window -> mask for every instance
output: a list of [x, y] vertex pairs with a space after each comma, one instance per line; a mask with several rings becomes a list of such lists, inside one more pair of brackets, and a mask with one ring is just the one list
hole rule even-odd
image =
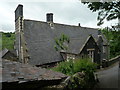
[[105, 53], [105, 48], [107, 47], [103, 46], [103, 53]]
[[75, 59], [75, 55], [69, 54], [67, 54], [67, 61], [70, 61], [68, 60], [73, 59], [74, 60]]
[[93, 63], [94, 61], [94, 49], [87, 49], [89, 58], [93, 59], [92, 60]]

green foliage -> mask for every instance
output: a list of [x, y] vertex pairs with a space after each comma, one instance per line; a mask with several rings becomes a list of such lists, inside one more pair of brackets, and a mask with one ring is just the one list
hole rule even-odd
[[74, 73], [84, 71], [85, 73], [94, 72], [97, 67], [97, 64], [93, 63], [92, 63], [91, 59], [85, 58], [84, 59], [80, 59], [79, 61], [79, 59], [75, 61], [74, 66]]
[[99, 1], [101, 2], [85, 2], [85, 0], [84, 1], [83, 3], [88, 5], [88, 7], [91, 11], [95, 12], [98, 11], [98, 18], [97, 18], [99, 22], [98, 21], [98, 25], [99, 25], [103, 24], [105, 19], [108, 21], [115, 19], [118, 19], [116, 18], [120, 19], [120, 1], [116, 1], [106, 2]]
[[[69, 75], [71, 76], [69, 80], [66, 85], [66, 86], [68, 89], [83, 88], [87, 88], [85, 87], [90, 88], [92, 88], [95, 84], [96, 83], [95, 80], [94, 73], [97, 67], [97, 64], [91, 62], [91, 60], [87, 58], [83, 58], [85, 59], [77, 59], [73, 61], [73, 60], [66, 61], [59, 63], [57, 67], [52, 68], [52, 70], [64, 73], [64, 74]], [[82, 72], [81, 76], [80, 74], [79, 76], [78, 72]]]
[[61, 34], [60, 38], [55, 38], [55, 41], [56, 45], [54, 45], [54, 47], [56, 51], [63, 50], [67, 50], [68, 49], [68, 45], [67, 47], [66, 42], [68, 44], [70, 42], [69, 37], [64, 34]]
[[15, 35], [14, 33], [0, 33], [1, 34], [0, 37], [0, 43], [1, 47], [0, 45], [0, 50], [6, 48], [10, 50], [14, 49], [14, 45]]
[[86, 73], [90, 73], [94, 72], [97, 66], [97, 64], [91, 62], [91, 60], [87, 58], [83, 59], [72, 60], [61, 62], [58, 64], [59, 65], [54, 68], [53, 69], [53, 70], [61, 72], [67, 75], [72, 75], [78, 72], [80, 72], [84, 71]]
[[102, 30], [103, 33], [106, 37], [107, 38], [110, 45], [110, 58], [112, 58], [118, 55], [120, 55], [120, 30], [116, 31], [109, 28], [106, 28]]
[[59, 63], [58, 66], [57, 66], [51, 69], [55, 71], [61, 72], [67, 75], [73, 75], [74, 74], [73, 67], [74, 69], [73, 64], [73, 60], [69, 60], [71, 61], [64, 61]]

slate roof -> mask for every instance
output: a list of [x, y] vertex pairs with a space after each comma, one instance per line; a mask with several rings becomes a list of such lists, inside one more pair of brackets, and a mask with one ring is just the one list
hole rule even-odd
[[[84, 27], [76, 26], [67, 25], [55, 23], [52, 24], [52, 28], [51, 25], [49, 23], [45, 22], [30, 20], [25, 19], [24, 22], [24, 36], [27, 43], [28, 51], [30, 58], [29, 63], [35, 65], [39, 65], [54, 62], [63, 60], [59, 52], [56, 52], [54, 47], [55, 43], [55, 38], [57, 37], [59, 38], [61, 34], [65, 34], [65, 35], [69, 36], [70, 40], [69, 46], [69, 50], [67, 52], [76, 54], [80, 53], [80, 50], [85, 43], [85, 42], [89, 36], [91, 34], [96, 41], [98, 40], [98, 30], [96, 29]], [[104, 42], [106, 42], [105, 40]]]
[[0, 51], [0, 58], [2, 58], [9, 52], [15, 55], [16, 57], [17, 55], [16, 50], [9, 50], [6, 48]]
[[5, 48], [6, 49], [1, 50], [0, 53], [0, 58], [2, 58], [9, 50]]
[[42, 68], [37, 68], [39, 67], [32, 66], [28, 64], [24, 64], [17, 62], [15, 62], [7, 60], [0, 60], [0, 65], [1, 65], [2, 62], [2, 66], [0, 66], [0, 72], [1, 74], [2, 72], [2, 81], [0, 79], [0, 82], [17, 82], [20, 83], [25, 82], [34, 81], [38, 80], [36, 81], [45, 80], [58, 80], [65, 79], [67, 76], [61, 73], [57, 72], [56, 72]]

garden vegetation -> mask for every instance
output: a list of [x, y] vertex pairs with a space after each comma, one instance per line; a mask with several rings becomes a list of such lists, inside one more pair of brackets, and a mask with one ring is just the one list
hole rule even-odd
[[12, 50], [14, 49], [14, 46], [15, 34], [11, 32], [12, 33], [6, 33], [0, 32], [0, 50], [7, 48], [7, 49]]
[[[97, 64], [94, 63], [90, 60], [92, 59], [86, 58], [82, 59], [80, 59], [65, 61], [59, 63], [56, 67], [52, 68], [52, 70], [63, 73], [71, 77], [68, 83], [67, 82], [67, 86], [69, 89], [80, 88], [93, 88], [96, 83], [94, 73], [97, 68]], [[81, 72], [83, 74], [81, 78], [81, 74], [79, 77], [79, 74], [76, 73]]]

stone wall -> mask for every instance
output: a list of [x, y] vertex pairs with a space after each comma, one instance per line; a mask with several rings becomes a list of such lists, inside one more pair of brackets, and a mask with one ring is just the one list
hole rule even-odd
[[102, 62], [102, 67], [104, 67], [102, 68], [107, 67], [119, 61], [120, 61], [120, 55], [117, 56], [113, 58], [108, 61], [106, 61]]
[[119, 61], [120, 61], [120, 55], [116, 56], [116, 57], [109, 60], [108, 65], [111, 65]]

